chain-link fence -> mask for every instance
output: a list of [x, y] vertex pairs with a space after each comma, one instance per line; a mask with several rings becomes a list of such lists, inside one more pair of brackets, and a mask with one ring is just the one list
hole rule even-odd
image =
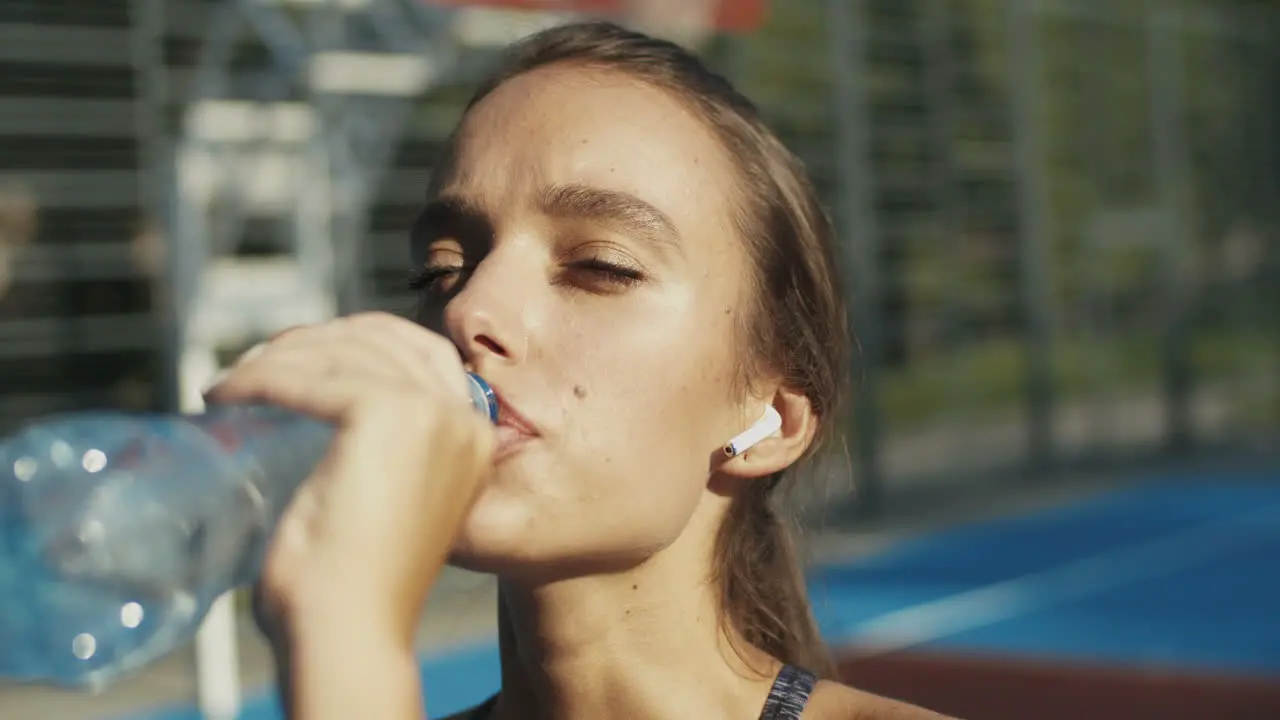
[[[969, 0], [795, 1], [773, 7], [771, 21], [755, 35], [711, 43], [706, 52], [754, 96], [815, 173], [842, 225], [864, 363], [857, 371], [863, 392], [847, 426], [867, 482], [976, 472], [1236, 439], [1273, 437], [1277, 423], [1275, 285], [1277, 138], [1275, 16], [1257, 3], [1199, 0], [1132, 2]], [[234, 3], [10, 0], [0, 10], [3, 108], [0, 112], [6, 290], [0, 302], [4, 425], [50, 410], [106, 404], [147, 407], [163, 403], [165, 353], [157, 353], [150, 280], [165, 274], [160, 237], [184, 239], [183, 227], [200, 226], [210, 253], [277, 253], [316, 231], [297, 210], [307, 193], [281, 189], [315, 169], [315, 142], [288, 128], [327, 127], [329, 146], [350, 142], [359, 121], [386, 145], [386, 151], [322, 157], [338, 175], [362, 168], [363, 186], [321, 188], [346, 208], [322, 226], [339, 252], [330, 265], [365, 269], [338, 282], [341, 308], [403, 306], [403, 237], [447, 129], [497, 41], [460, 42], [456, 12], [433, 11], [401, 49], [434, 53], [433, 77], [417, 99], [307, 93], [298, 67], [318, 51], [249, 2], [239, 30], [223, 17]], [[176, 183], [181, 209], [196, 185], [205, 193], [194, 220], [164, 203], [166, 159], [197, 180]], [[346, 32], [386, 46], [375, 21], [345, 18]]]
[[[1259, 3], [1221, 0], [794, 0], [774, 4], [766, 27], [747, 36], [713, 39], [703, 50], [758, 101], [788, 142], [806, 159], [840, 222], [863, 362], [855, 370], [861, 393], [846, 426], [865, 496], [928, 478], [941, 481], [1227, 441], [1274, 439], [1278, 421], [1276, 274], [1277, 104], [1276, 13]], [[224, 295], [269, 285], [296, 288], [307, 318], [364, 307], [404, 308], [405, 237], [444, 137], [476, 77], [503, 40], [558, 16], [471, 15], [415, 2], [285, 3], [130, 0], [10, 0], [0, 7], [0, 128], [5, 290], [0, 300], [0, 425], [54, 410], [101, 405], [154, 408], [174, 401], [166, 371], [180, 356], [160, 329], [171, 307], [151, 300], [194, 293], [196, 265], [224, 256], [303, 254], [314, 282], [297, 279], [215, 283]], [[322, 53], [352, 48], [428, 58], [404, 71], [406, 87], [376, 91], [318, 86]], [[164, 239], [200, 247], [185, 267], [165, 262]], [[188, 309], [225, 302], [208, 294], [187, 297]]]
[[[737, 74], [817, 175], [843, 228], [863, 355], [861, 403], [849, 421], [864, 492], [892, 491], [928, 480], [949, 484], [1012, 471], [1024, 475], [1096, 460], [1147, 457], [1225, 442], [1273, 448], [1280, 417], [1276, 191], [1280, 189], [1277, 14], [1258, 3], [983, 0], [867, 0], [854, 3], [797, 2], [735, 56]], [[801, 52], [826, 42], [828, 53]]]

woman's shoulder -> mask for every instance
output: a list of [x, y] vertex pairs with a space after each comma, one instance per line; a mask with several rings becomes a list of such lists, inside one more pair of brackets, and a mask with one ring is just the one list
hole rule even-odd
[[905, 703], [869, 693], [834, 681], [822, 680], [815, 686], [804, 714], [806, 720], [956, 720], [932, 711]]

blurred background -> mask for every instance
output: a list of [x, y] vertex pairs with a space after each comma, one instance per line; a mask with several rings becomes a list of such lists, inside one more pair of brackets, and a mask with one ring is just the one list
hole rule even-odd
[[[811, 170], [841, 230], [845, 276], [859, 344], [857, 401], [844, 420], [844, 445], [822, 457], [815, 481], [794, 498], [811, 559], [814, 607], [851, 683], [971, 718], [1280, 718], [1280, 67], [1280, 3], [1250, 0], [0, 0], [0, 431], [49, 413], [75, 409], [197, 410], [203, 383], [246, 347], [286, 327], [363, 309], [409, 310], [407, 236], [444, 138], [504, 43], [582, 14], [609, 16], [692, 45], [750, 96]], [[266, 654], [237, 602], [226, 602], [192, 649], [96, 696], [0, 686], [0, 716], [7, 718], [276, 718]], [[422, 628], [423, 670], [434, 713], [459, 709], [496, 688], [491, 580], [453, 571], [442, 580]]]

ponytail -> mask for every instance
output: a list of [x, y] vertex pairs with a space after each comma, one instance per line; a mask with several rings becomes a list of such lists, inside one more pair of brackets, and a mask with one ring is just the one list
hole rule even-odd
[[792, 529], [775, 508], [772, 497], [773, 489], [783, 479], [781, 472], [771, 478], [758, 480], [733, 500], [717, 536], [716, 557], [717, 578], [722, 595], [722, 621], [739, 655], [743, 658], [742, 643], [759, 648], [780, 661], [802, 667], [822, 677], [834, 677], [834, 663], [822, 641], [808, 603], [804, 577], [796, 554]]

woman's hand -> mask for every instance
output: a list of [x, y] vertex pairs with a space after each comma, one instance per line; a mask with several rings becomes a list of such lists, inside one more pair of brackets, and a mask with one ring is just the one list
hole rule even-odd
[[357, 623], [363, 635], [378, 634], [410, 646], [427, 593], [444, 562], [458, 527], [490, 465], [494, 444], [493, 429], [472, 407], [461, 359], [451, 341], [410, 322], [387, 314], [366, 314], [290, 331], [245, 356], [209, 394], [210, 403], [264, 402], [286, 407], [335, 424], [338, 433], [329, 455], [295, 496], [272, 540], [258, 593], [291, 640], [333, 623]]

